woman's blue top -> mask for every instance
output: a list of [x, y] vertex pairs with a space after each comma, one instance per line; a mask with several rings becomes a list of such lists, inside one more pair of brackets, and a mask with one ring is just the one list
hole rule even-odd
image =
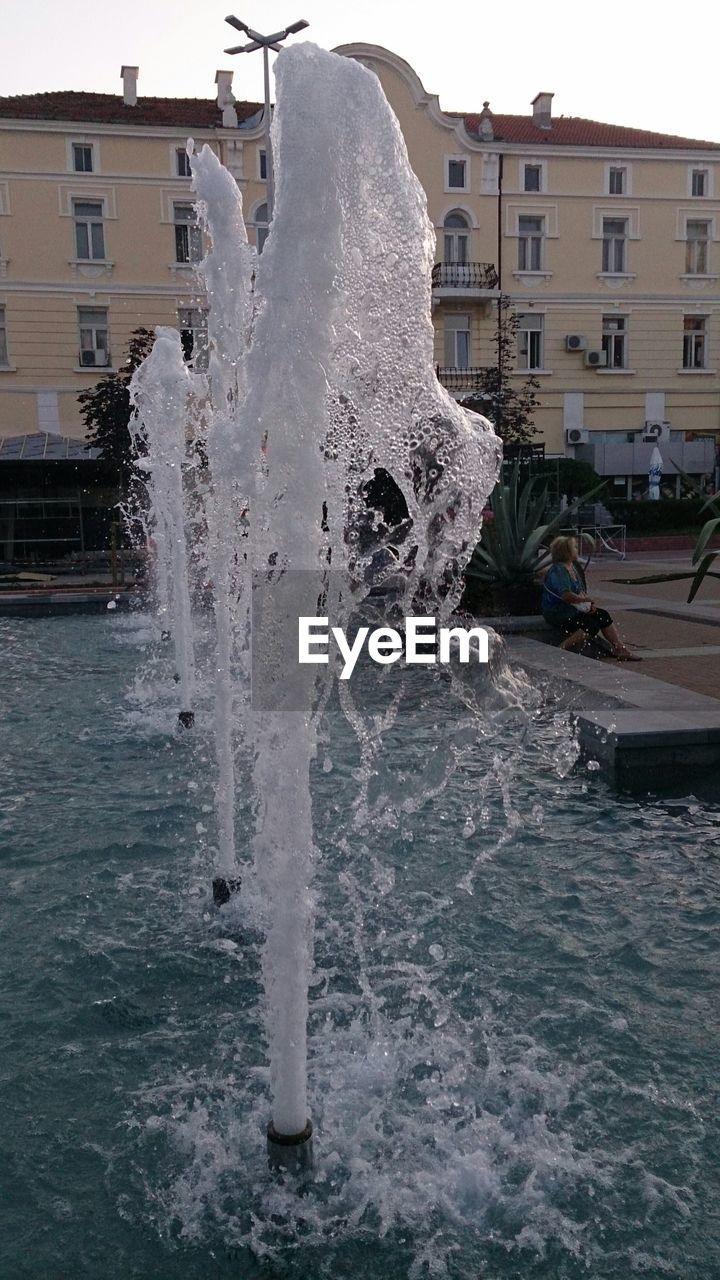
[[564, 564], [554, 563], [544, 577], [541, 607], [544, 615], [549, 615], [550, 620], [564, 620], [572, 617], [576, 610], [574, 605], [563, 600], [562, 596], [564, 592], [571, 591], [576, 594], [583, 594], [585, 590], [585, 585], [576, 569], [569, 570]]

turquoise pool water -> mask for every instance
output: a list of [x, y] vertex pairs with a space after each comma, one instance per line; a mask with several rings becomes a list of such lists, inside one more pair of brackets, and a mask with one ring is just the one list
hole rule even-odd
[[[0, 1276], [32, 1280], [366, 1277], [555, 1278], [711, 1280], [720, 1274], [717, 951], [720, 808], [693, 798], [617, 798], [591, 767], [578, 763], [562, 710], [506, 678], [475, 720], [444, 678], [408, 685], [397, 719], [362, 776], [356, 741], [333, 706], [313, 782], [318, 840], [316, 969], [312, 989], [310, 1088], [317, 1139], [317, 1168], [305, 1186], [283, 1185], [267, 1170], [262, 1136], [268, 1113], [259, 964], [262, 906], [253, 901], [214, 912], [209, 900], [213, 830], [209, 713], [201, 706], [196, 733], [177, 736], [165, 655], [141, 616], [0, 619], [5, 710], [0, 769], [2, 916], [0, 1044], [3, 1120], [0, 1130]], [[239, 808], [240, 831], [250, 820], [247, 800]]]

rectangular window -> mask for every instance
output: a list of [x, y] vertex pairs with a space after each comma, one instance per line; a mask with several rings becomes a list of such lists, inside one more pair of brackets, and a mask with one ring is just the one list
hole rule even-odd
[[466, 190], [466, 160], [448, 160], [448, 167], [447, 184], [450, 189]]
[[446, 368], [465, 369], [470, 368], [470, 317], [466, 314], [450, 314], [445, 317], [444, 332], [445, 362]]
[[88, 173], [93, 172], [93, 149], [91, 145], [79, 144], [74, 143], [72, 146], [73, 170], [80, 173]]
[[683, 350], [683, 368], [688, 370], [697, 369], [704, 369], [706, 365], [706, 317], [684, 316]]
[[259, 150], [259, 172], [260, 180], [267, 180], [267, 159], [265, 150]]
[[199, 308], [181, 308], [178, 312], [178, 326], [180, 330], [183, 352], [186, 362], [191, 362], [196, 370], [206, 370], [208, 366], [208, 323], [207, 312]]
[[602, 273], [625, 273], [627, 268], [626, 250], [628, 230], [628, 223], [626, 219], [617, 219], [603, 218], [603, 240]]
[[621, 195], [626, 193], [626, 169], [612, 166], [609, 170], [608, 181], [609, 194], [614, 195]]
[[626, 321], [625, 317], [611, 316], [604, 316], [602, 323], [602, 350], [607, 354], [607, 368], [621, 369], [627, 367], [627, 342]]
[[186, 148], [177, 148], [175, 153], [176, 157], [176, 175], [182, 177], [191, 177], [191, 171], [190, 160]]
[[175, 237], [176, 263], [189, 264], [199, 263], [203, 258], [202, 235], [201, 229], [197, 223], [196, 211], [193, 205], [181, 204], [174, 204], [173, 209]]
[[78, 318], [80, 337], [80, 354], [79, 361], [81, 366], [98, 366], [107, 367], [110, 363], [108, 318], [107, 308], [87, 307], [78, 308]]
[[468, 261], [468, 233], [451, 233], [446, 231], [444, 237], [444, 263], [451, 263], [466, 264]]
[[691, 195], [694, 197], [703, 197], [707, 195], [708, 183], [708, 178], [707, 171], [703, 169], [693, 169], [691, 175]]
[[526, 164], [524, 167], [524, 179], [523, 188], [525, 192], [541, 192], [542, 166], [533, 164]]
[[7, 338], [5, 311], [5, 307], [0, 307], [0, 367], [9, 365]]
[[688, 220], [686, 224], [686, 261], [685, 268], [686, 274], [701, 275], [707, 274], [709, 269], [709, 259], [708, 250], [710, 235], [710, 225], [709, 221]]
[[444, 263], [466, 264], [469, 260], [469, 233], [468, 221], [465, 215], [459, 211], [454, 211], [447, 215], [444, 221]]
[[536, 216], [520, 216], [518, 222], [518, 271], [541, 271], [543, 267], [544, 218]]
[[532, 313], [518, 314], [517, 347], [517, 360], [518, 368], [525, 370], [537, 370], [543, 368], [543, 316]]
[[75, 237], [76, 257], [80, 260], [105, 260], [105, 253], [103, 219], [103, 202], [73, 200], [73, 213], [75, 224]]

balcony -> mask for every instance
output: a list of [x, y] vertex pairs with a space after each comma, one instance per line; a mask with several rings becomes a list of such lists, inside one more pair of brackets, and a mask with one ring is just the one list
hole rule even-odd
[[490, 263], [460, 262], [442, 262], [433, 267], [431, 279], [433, 300], [450, 299], [473, 299], [483, 301], [494, 299], [500, 296], [498, 276], [494, 265]]
[[470, 368], [436, 367], [436, 376], [443, 386], [453, 395], [460, 393], [466, 395], [478, 392], [480, 384], [480, 376], [483, 372], [482, 367]]

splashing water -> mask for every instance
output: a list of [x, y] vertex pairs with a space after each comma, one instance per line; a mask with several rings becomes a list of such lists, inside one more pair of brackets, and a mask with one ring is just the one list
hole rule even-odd
[[191, 378], [183, 359], [180, 336], [176, 330], [160, 327], [150, 354], [133, 375], [130, 387], [131, 402], [137, 412], [133, 425], [142, 456], [136, 465], [146, 474], [150, 506], [147, 544], [153, 548], [161, 625], [170, 622], [173, 637], [182, 711], [192, 711], [194, 696], [194, 649], [186, 535], [187, 517], [183, 478], [186, 455], [186, 426], [190, 410]]
[[208, 317], [208, 336], [210, 346], [208, 400], [212, 389], [212, 424], [207, 436], [209, 483], [205, 505], [208, 537], [207, 560], [212, 583], [217, 642], [214, 711], [214, 726], [217, 764], [216, 807], [218, 822], [218, 873], [232, 880], [238, 872], [234, 830], [235, 776], [233, 715], [236, 683], [233, 672], [247, 676], [249, 622], [247, 589], [243, 592], [241, 567], [244, 563], [243, 540], [247, 502], [247, 491], [228, 474], [227, 457], [236, 429], [238, 411], [247, 391], [246, 361], [252, 334], [255, 251], [248, 243], [238, 185], [207, 146], [200, 156], [191, 155], [193, 182], [200, 205], [200, 211], [212, 244], [200, 270], [211, 305]]
[[[7, 946], [3, 950], [3, 1077], [8, 1103], [3, 1139], [0, 1273], [67, 1275], [134, 1274], [176, 1279], [369, 1276], [574, 1280], [666, 1275], [705, 1280], [719, 1268], [713, 1197], [718, 1174], [716, 968], [718, 811], [690, 797], [675, 804], [619, 798], [583, 768], [567, 773], [562, 705], [501, 664], [452, 673], [403, 670], [401, 698], [393, 671], [353, 689], [356, 723], [341, 714], [336, 687], [321, 721], [312, 773], [316, 914], [308, 1039], [308, 1100], [317, 1135], [316, 1167], [303, 1183], [269, 1173], [260, 1134], [268, 1113], [269, 1080], [262, 1034], [262, 956], [268, 904], [244, 894], [218, 912], [207, 909], [209, 852], [214, 840], [211, 617], [195, 616], [198, 726], [179, 736], [156, 706], [129, 706], [123, 696], [139, 658], [172, 661], [148, 617], [2, 619], [9, 726], [1, 773]], [[249, 848], [255, 821], [242, 755], [238, 756], [237, 848]], [[512, 762], [510, 805], [496, 759]], [[507, 841], [508, 808], [522, 819]], [[472, 866], [471, 892], [457, 886]]]
[[[311, 887], [316, 854], [309, 781], [329, 672], [287, 667], [300, 617], [332, 612], [334, 624], [345, 625], [371, 588], [393, 579], [397, 610], [446, 617], [460, 598], [462, 566], [478, 535], [481, 510], [498, 473], [499, 443], [486, 420], [462, 411], [434, 378], [430, 287], [435, 242], [422, 190], [409, 165], [404, 140], [376, 77], [358, 64], [306, 44], [283, 52], [276, 63], [277, 105], [273, 126], [277, 176], [275, 217], [263, 254], [257, 259], [247, 242], [237, 186], [207, 147], [190, 164], [212, 248], [202, 267], [210, 305], [211, 359], [204, 409], [209, 477], [206, 555], [213, 583], [217, 641], [215, 724], [220, 865], [233, 869], [234, 707], [254, 753], [253, 788], [258, 815], [253, 849], [255, 886], [268, 906], [263, 964], [274, 1127], [282, 1134], [299, 1134], [307, 1121], [306, 1047], [313, 919]], [[177, 399], [179, 349], [162, 334], [138, 384], [146, 384], [166, 360], [160, 383]], [[400, 507], [400, 517], [384, 519], [388, 492]], [[345, 713], [359, 721], [350, 692], [342, 691]], [[252, 648], [253, 696], [249, 697], [248, 660]], [[392, 724], [392, 697], [384, 722]]]

